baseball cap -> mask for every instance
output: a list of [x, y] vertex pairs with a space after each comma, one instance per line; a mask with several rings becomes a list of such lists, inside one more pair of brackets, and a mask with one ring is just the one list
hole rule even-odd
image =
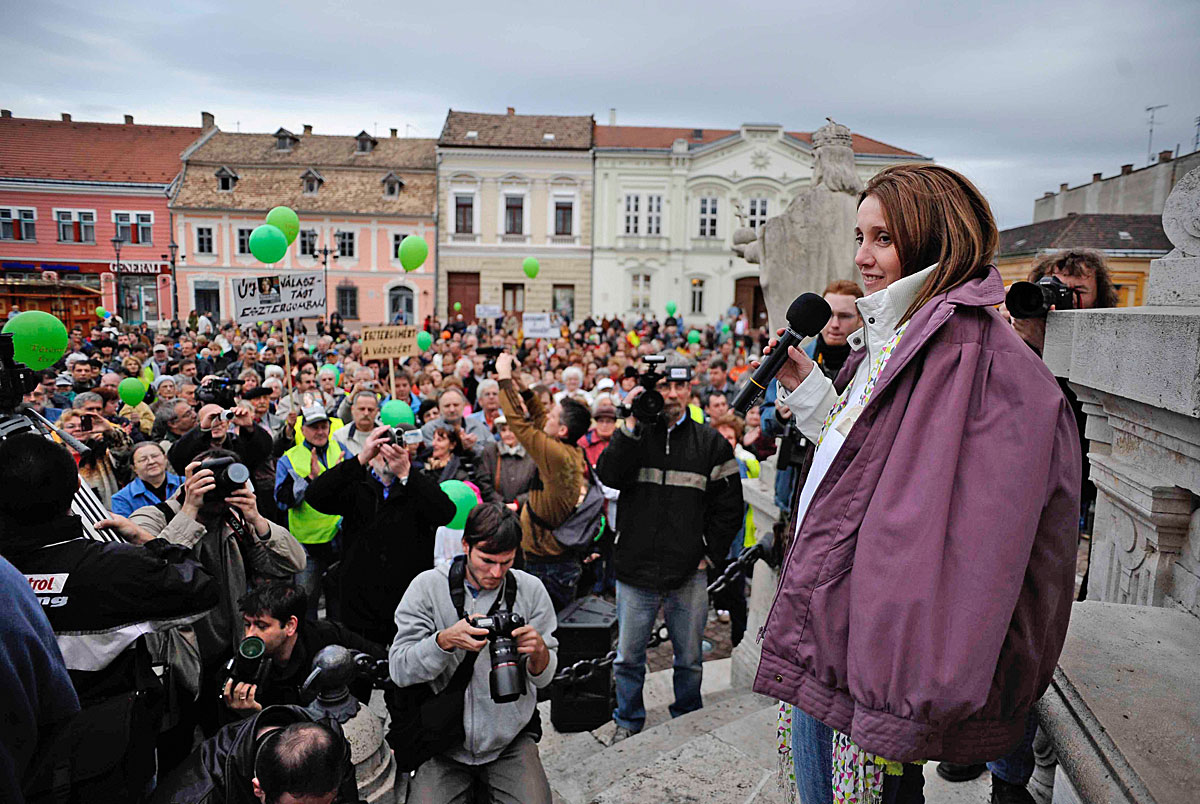
[[600, 380], [596, 383], [594, 391], [599, 392], [614, 388], [614, 383], [612, 379], [605, 377]]
[[164, 352], [164, 353], [169, 351], [166, 345], [162, 344], [156, 344], [153, 348], [153, 352]]
[[617, 419], [617, 410], [610, 400], [606, 398], [598, 402], [593, 412], [593, 418], [599, 419], [606, 418]]
[[321, 405], [316, 404], [303, 407], [301, 411], [304, 425], [310, 425], [329, 420], [328, 416], [324, 408]]

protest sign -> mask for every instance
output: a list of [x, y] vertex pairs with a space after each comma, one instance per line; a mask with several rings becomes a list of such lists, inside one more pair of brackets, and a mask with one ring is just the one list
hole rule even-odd
[[364, 360], [396, 358], [405, 358], [419, 354], [420, 350], [417, 343], [418, 328], [414, 326], [382, 326], [378, 327], [367, 327], [362, 330], [362, 355]]
[[538, 338], [553, 339], [561, 337], [561, 332], [559, 327], [552, 323], [552, 317], [550, 313], [524, 313], [522, 329], [525, 338]]
[[239, 324], [322, 315], [326, 312], [325, 281], [323, 272], [303, 273], [290, 272], [271, 275], [233, 279], [233, 286], [235, 321]]
[[475, 304], [475, 315], [476, 319], [494, 319], [502, 316], [501, 306], [492, 304]]

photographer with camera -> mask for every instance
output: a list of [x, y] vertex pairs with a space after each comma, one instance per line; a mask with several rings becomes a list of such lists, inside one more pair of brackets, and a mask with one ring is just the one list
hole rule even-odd
[[255, 426], [253, 410], [246, 404], [234, 406], [231, 399], [223, 398], [221, 402], [230, 402], [228, 408], [220, 403], [205, 403], [198, 413], [198, 424], [181, 437], [169, 450], [168, 458], [175, 473], [181, 473], [187, 465], [193, 461], [195, 456], [212, 449], [226, 449], [238, 455], [240, 461], [253, 472], [272, 456], [272, 444], [270, 436], [260, 428]]
[[[245, 633], [228, 667], [221, 693], [228, 720], [232, 717], [239, 719], [272, 705], [291, 704], [306, 706], [314, 700], [317, 692], [302, 690], [318, 651], [329, 645], [339, 645], [378, 660], [387, 659], [387, 649], [352, 632], [335, 621], [307, 619], [308, 601], [303, 589], [288, 581], [266, 581], [253, 587], [239, 601]], [[371, 684], [355, 684], [351, 689], [364, 705], [370, 701]]]
[[596, 557], [590, 543], [582, 550], [565, 544], [554, 534], [588, 504], [587, 511], [595, 511], [595, 523], [579, 523], [597, 532], [603, 500], [584, 452], [578, 445], [591, 423], [591, 412], [580, 402], [564, 397], [547, 411], [536, 394], [526, 389], [513, 376], [515, 357], [508, 353], [498, 356], [496, 365], [501, 391], [501, 404], [508, 426], [537, 466], [539, 481], [534, 484], [520, 512], [523, 533], [522, 546], [526, 561], [525, 570], [541, 578], [558, 612], [573, 601], [582, 572], [582, 558], [591, 561]]
[[[46, 759], [50, 772], [30, 788], [45, 794], [28, 800], [140, 801], [155, 771], [155, 745], [162, 713], [163, 686], [153, 673], [144, 635], [200, 615], [217, 603], [217, 584], [194, 554], [160, 539], [147, 540], [140, 546], [87, 539], [81, 520], [70, 512], [80, 482], [73, 459], [66, 448], [36, 433], [21, 433], [0, 441], [0, 552], [25, 575], [55, 633], [82, 711]], [[127, 537], [143, 535], [124, 518], [100, 522]], [[61, 799], [52, 795], [50, 787], [65, 788]]]
[[618, 656], [614, 664], [617, 698], [615, 741], [642, 730], [646, 716], [642, 697], [646, 648], [658, 609], [662, 604], [674, 650], [674, 688], [677, 696], [669, 711], [673, 717], [701, 708], [702, 638], [708, 611], [707, 567], [723, 566], [732, 541], [742, 524], [743, 502], [739, 468], [731, 447], [715, 429], [693, 421], [686, 411], [693, 371], [683, 358], [674, 355], [662, 374], [654, 370], [665, 358], [651, 355], [645, 358], [651, 369], [639, 376], [639, 385], [626, 396], [625, 422], [597, 461], [596, 473], [602, 483], [620, 491], [617, 530], [621, 533], [614, 550], [619, 632]]
[[456, 509], [435, 478], [413, 469], [410, 450], [403, 442], [409, 433], [420, 437], [416, 430], [403, 433], [385, 426], [373, 429], [357, 458], [344, 460], [310, 481], [304, 498], [313, 509], [325, 514], [342, 516], [341, 558], [333, 581], [337, 586], [341, 620], [346, 626], [370, 640], [389, 645], [395, 633], [394, 613], [407, 587], [418, 574], [432, 567], [436, 529], [452, 521]]
[[217, 727], [218, 673], [241, 638], [241, 617], [237, 602], [254, 578], [289, 578], [304, 568], [304, 550], [287, 530], [259, 515], [256, 496], [249, 481], [250, 473], [234, 453], [214, 449], [196, 457], [186, 469], [184, 486], [177, 496], [161, 504], [140, 508], [129, 519], [148, 534], [189, 549], [204, 566], [211, 569], [219, 587], [219, 603], [213, 611], [192, 626], [200, 666], [191, 668], [187, 686], [198, 691], [199, 698], [180, 701], [179, 724], [163, 737], [168, 749], [159, 753], [161, 766], [169, 769], [190, 751], [193, 731], [198, 722], [208, 735]]
[[[393, 722], [388, 738], [400, 763], [419, 766], [407, 792], [410, 804], [461, 802], [476, 782], [485, 784], [493, 801], [509, 804], [550, 804], [549, 785], [535, 745], [542, 732], [536, 709], [536, 690], [548, 686], [557, 670], [557, 640], [551, 635], [558, 627], [549, 595], [537, 577], [511, 568], [521, 541], [521, 526], [514, 513], [497, 504], [480, 504], [468, 515], [463, 540], [464, 554], [449, 565], [425, 571], [411, 583], [395, 613], [397, 633], [389, 651], [391, 678], [401, 689], [391, 695]], [[479, 660], [487, 647], [488, 661]]]
[[151, 804], [354, 804], [360, 800], [348, 742], [339, 724], [318, 718], [311, 711], [292, 705], [269, 706], [247, 719], [227, 725], [201, 744], [180, 767], [160, 781]]

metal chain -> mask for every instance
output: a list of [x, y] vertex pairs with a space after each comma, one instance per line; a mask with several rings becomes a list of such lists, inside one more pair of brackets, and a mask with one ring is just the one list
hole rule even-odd
[[[749, 573], [754, 563], [766, 553], [758, 543], [743, 550], [736, 560], [730, 563], [716, 580], [707, 587], [707, 593], [711, 595], [721, 591], [737, 578]], [[598, 672], [612, 665], [617, 657], [616, 651], [611, 651], [600, 659], [581, 660], [559, 671], [555, 676], [552, 683], [561, 683], [572, 685], [588, 681]], [[654, 629], [647, 644], [647, 649], [651, 649], [664, 643], [670, 638], [666, 623], [660, 623]]]

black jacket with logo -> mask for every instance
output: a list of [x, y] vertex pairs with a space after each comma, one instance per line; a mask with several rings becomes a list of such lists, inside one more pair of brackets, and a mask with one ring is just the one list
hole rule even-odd
[[657, 590], [677, 589], [698, 570], [701, 560], [707, 558], [712, 566], [723, 566], [731, 543], [742, 526], [743, 500], [739, 469], [730, 445], [715, 429], [686, 418], [669, 431], [661, 422], [647, 426], [639, 423], [636, 433], [621, 427], [597, 461], [596, 474], [604, 485], [620, 490], [615, 555], [616, 579], [633, 586]]

